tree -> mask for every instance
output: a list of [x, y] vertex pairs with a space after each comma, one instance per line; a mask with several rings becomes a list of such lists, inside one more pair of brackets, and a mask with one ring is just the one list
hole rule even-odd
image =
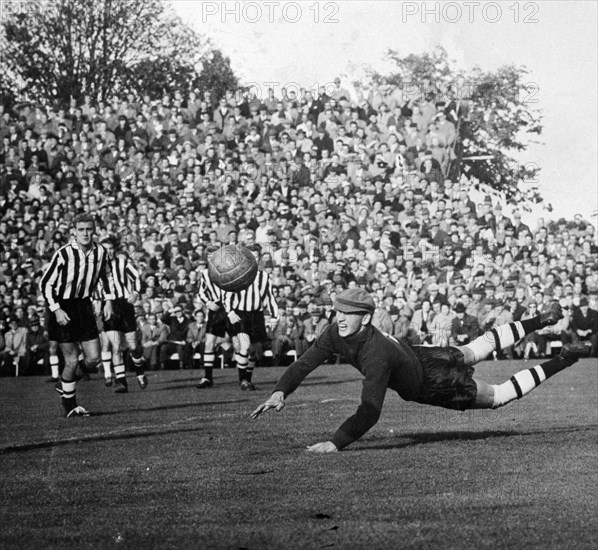
[[[55, 0], [36, 4], [26, 13], [9, 14], [3, 23], [0, 43], [3, 53], [0, 67], [14, 87], [27, 94], [30, 99], [67, 101], [71, 97], [79, 99], [85, 94], [104, 101], [115, 93], [131, 91], [158, 97], [165, 93], [171, 93], [176, 89], [185, 93], [192, 84], [201, 87], [204, 81], [202, 75], [215, 55], [211, 43], [189, 27], [161, 0]], [[222, 87], [236, 86], [237, 82], [227, 59], [220, 56], [221, 64], [228, 65], [228, 70], [221, 69]]]
[[501, 67], [495, 72], [482, 72], [478, 67], [468, 73], [457, 68], [443, 48], [438, 47], [432, 52], [419, 55], [411, 54], [404, 56], [393, 50], [387, 52], [388, 59], [397, 70], [385, 75], [370, 70], [372, 80], [379, 83], [386, 82], [400, 87], [403, 92], [403, 100], [407, 103], [428, 98], [443, 104], [446, 111], [453, 107], [459, 111], [457, 119], [458, 137], [454, 147], [450, 174], [453, 179], [463, 175], [475, 181], [487, 184], [504, 195], [507, 200], [523, 207], [542, 200], [534, 181], [540, 169], [536, 164], [522, 165], [513, 158], [514, 154], [526, 150], [534, 135], [540, 135], [542, 131], [541, 112], [535, 108], [534, 85], [529, 82], [527, 68], [512, 65]]

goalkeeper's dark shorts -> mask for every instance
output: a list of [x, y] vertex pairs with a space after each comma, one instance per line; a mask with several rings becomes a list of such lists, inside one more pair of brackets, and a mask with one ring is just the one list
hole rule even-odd
[[477, 394], [477, 388], [473, 377], [475, 370], [472, 366], [465, 366], [462, 351], [454, 347], [443, 347], [411, 346], [414, 352], [418, 358], [422, 367], [424, 378], [423, 388], [416, 401], [423, 404], [433, 405], [456, 410], [466, 410], [474, 405]]

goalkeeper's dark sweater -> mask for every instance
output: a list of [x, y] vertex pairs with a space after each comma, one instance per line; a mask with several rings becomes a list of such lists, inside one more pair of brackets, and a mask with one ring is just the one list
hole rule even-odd
[[366, 433], [378, 421], [382, 408], [387, 388], [395, 390], [401, 398], [410, 401], [416, 400], [422, 390], [423, 382], [423, 373], [419, 360], [408, 345], [384, 335], [376, 327], [368, 326], [358, 334], [345, 338], [339, 336], [337, 323], [332, 323], [316, 340], [310, 349], [296, 361], [288, 367], [276, 386], [275, 391], [282, 391], [286, 397], [296, 389], [307, 375], [335, 353], [341, 354], [352, 365], [364, 375], [361, 402], [355, 414], [350, 417], [339, 427], [331, 441], [340, 449], [348, 445]]

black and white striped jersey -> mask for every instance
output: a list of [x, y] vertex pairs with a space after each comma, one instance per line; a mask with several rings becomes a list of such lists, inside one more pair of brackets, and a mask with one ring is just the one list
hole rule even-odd
[[65, 300], [91, 298], [100, 280], [107, 291], [105, 298], [111, 300], [115, 299], [111, 264], [106, 249], [94, 242], [89, 251], [84, 252], [74, 240], [56, 251], [51, 261], [45, 269], [40, 282], [40, 289], [51, 311], [55, 311], [60, 308], [59, 301]]

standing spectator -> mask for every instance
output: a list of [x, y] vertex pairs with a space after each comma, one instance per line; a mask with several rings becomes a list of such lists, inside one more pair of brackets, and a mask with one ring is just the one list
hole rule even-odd
[[150, 312], [146, 316], [146, 320], [141, 325], [141, 343], [143, 350], [145, 361], [150, 370], [157, 370], [159, 362], [159, 357], [158, 353], [160, 345], [165, 342], [168, 336], [168, 327], [162, 324], [160, 320], [155, 313]]
[[5, 348], [2, 353], [2, 364], [0, 370], [4, 373], [14, 375], [22, 366], [27, 350], [27, 329], [19, 325], [17, 317], [11, 317], [8, 320], [9, 331], [4, 334], [5, 342]]
[[204, 344], [206, 337], [205, 315], [201, 309], [197, 309], [193, 314], [194, 320], [190, 323], [187, 335], [187, 341], [190, 347], [190, 354], [194, 367], [199, 367], [202, 359], [195, 359], [195, 353], [203, 357], [204, 348]]
[[574, 342], [589, 342], [591, 346], [591, 356], [597, 356], [598, 344], [598, 311], [590, 308], [587, 297], [582, 297], [579, 303], [579, 307], [574, 310], [571, 321], [572, 336]]
[[[29, 320], [26, 341], [26, 351], [22, 363], [22, 374], [29, 375], [42, 374], [48, 363], [49, 341], [47, 337], [40, 328], [40, 322], [39, 317], [35, 316]], [[38, 364], [41, 360], [41, 366]]]
[[271, 347], [274, 365], [280, 365], [281, 363], [282, 354], [290, 349], [294, 349], [295, 344], [298, 338], [298, 329], [297, 322], [293, 316], [287, 315], [284, 309], [281, 309], [278, 320], [273, 331]]
[[191, 319], [185, 314], [181, 305], [177, 304], [167, 313], [162, 316], [162, 323], [169, 328], [167, 339], [160, 347], [159, 356], [160, 369], [163, 370], [168, 360], [174, 353], [178, 353], [178, 359], [179, 369], [190, 368], [189, 356], [190, 347], [187, 341], [187, 335]]

